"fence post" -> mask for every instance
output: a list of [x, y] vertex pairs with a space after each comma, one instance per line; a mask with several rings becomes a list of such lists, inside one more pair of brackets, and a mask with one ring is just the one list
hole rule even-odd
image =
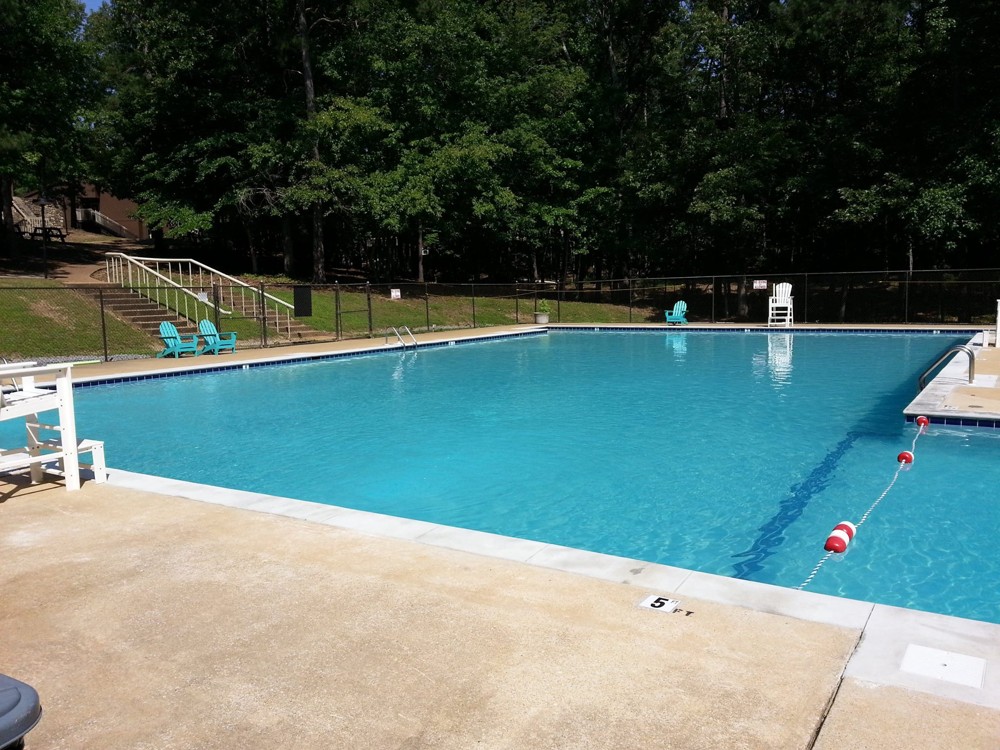
[[515, 324], [519, 324], [519, 292], [518, 285], [516, 282], [514, 286], [515, 308]]
[[631, 279], [627, 279], [628, 289], [628, 297], [629, 319], [629, 323], [632, 323], [633, 311], [632, 312], [633, 300], [633, 296], [632, 283]]
[[472, 327], [475, 328], [477, 327], [476, 316], [476, 304], [475, 285], [474, 281], [471, 285], [472, 314]]
[[716, 277], [712, 275], [711, 280], [711, 322], [714, 324], [716, 321]]
[[904, 323], [908, 323], [909, 301], [909, 297], [911, 274], [912, 273], [908, 272], [903, 282], [904, 290]]
[[425, 282], [425, 311], [426, 329], [429, 333], [431, 329], [429, 310], [429, 286], [427, 282]]
[[106, 314], [104, 302], [104, 290], [99, 288], [99, 303], [101, 314], [101, 329], [104, 357], [104, 361], [106, 362], [110, 361], [108, 347], [106, 321]]
[[262, 345], [265, 349], [268, 345], [267, 336], [267, 314], [266, 307], [264, 304], [264, 284], [261, 280], [259, 283], [259, 301], [261, 316], [261, 337]]
[[366, 282], [366, 296], [368, 320], [368, 328], [369, 338], [373, 338], [373, 317], [372, 310], [371, 289], [370, 282]]
[[808, 302], [809, 294], [808, 277], [808, 273], [804, 273], [804, 283], [805, 289], [803, 297], [803, 317], [802, 322], [807, 324], [808, 320]]
[[560, 288], [557, 292], [557, 308], [556, 315], [557, 319], [556, 322], [561, 324], [561, 303], [564, 292], [564, 289]]
[[342, 312], [339, 282], [338, 280], [335, 284], [335, 334], [339, 341], [342, 337]]

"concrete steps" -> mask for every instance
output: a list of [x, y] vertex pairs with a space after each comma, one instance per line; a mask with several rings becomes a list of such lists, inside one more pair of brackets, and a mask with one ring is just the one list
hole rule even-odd
[[95, 284], [85, 288], [80, 288], [81, 293], [103, 302], [104, 307], [118, 317], [133, 326], [153, 336], [159, 336], [159, 326], [163, 321], [168, 320], [175, 323], [180, 333], [197, 333], [197, 325], [177, 315], [173, 310], [164, 307], [136, 293], [125, 290], [118, 286], [109, 284]]

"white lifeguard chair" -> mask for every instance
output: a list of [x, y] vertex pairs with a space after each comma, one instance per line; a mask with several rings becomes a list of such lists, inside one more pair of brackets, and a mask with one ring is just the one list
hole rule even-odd
[[[54, 464], [64, 477], [67, 490], [78, 490], [80, 486], [80, 454], [90, 453], [95, 483], [105, 482], [107, 477], [103, 441], [77, 439], [71, 375], [72, 363], [39, 366], [31, 361], [0, 365], [0, 379], [11, 384], [0, 388], [0, 420], [25, 419], [26, 446], [0, 449], [0, 472], [29, 467], [32, 484], [42, 481], [43, 468]], [[42, 423], [38, 415], [53, 410], [58, 412], [58, 424]], [[47, 379], [44, 387], [36, 379], [40, 377]], [[52, 433], [55, 437], [45, 438], [43, 433]], [[50, 378], [55, 386], [50, 388]]]
[[790, 327], [793, 323], [793, 299], [791, 295], [792, 287], [790, 283], [774, 284], [772, 295], [769, 299], [768, 310], [768, 327]]

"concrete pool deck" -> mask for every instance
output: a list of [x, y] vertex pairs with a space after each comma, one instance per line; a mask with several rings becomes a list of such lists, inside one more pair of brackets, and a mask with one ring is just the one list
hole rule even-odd
[[[793, 591], [531, 542], [118, 471], [110, 454], [111, 482], [67, 493], [58, 478], [34, 487], [8, 476], [0, 486], [0, 535], [5, 553], [0, 622], [0, 670], [38, 688], [47, 713], [28, 737], [28, 748], [242, 747], [275, 744], [297, 748], [562, 748], [671, 747], [677, 748], [996, 747], [1000, 736], [1000, 626]], [[195, 361], [143, 360], [78, 367], [77, 377], [96, 378], [189, 366]], [[357, 349], [359, 341], [224, 355], [207, 364]], [[674, 614], [637, 606], [654, 593], [681, 601]]]

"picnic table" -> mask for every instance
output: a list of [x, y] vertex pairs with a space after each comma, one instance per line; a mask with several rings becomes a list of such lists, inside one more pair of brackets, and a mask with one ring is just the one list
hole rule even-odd
[[58, 238], [61, 242], [65, 243], [66, 234], [62, 228], [53, 226], [47, 226], [45, 227], [37, 226], [32, 229], [31, 234], [32, 239], [38, 238], [51, 240], [54, 238]]

